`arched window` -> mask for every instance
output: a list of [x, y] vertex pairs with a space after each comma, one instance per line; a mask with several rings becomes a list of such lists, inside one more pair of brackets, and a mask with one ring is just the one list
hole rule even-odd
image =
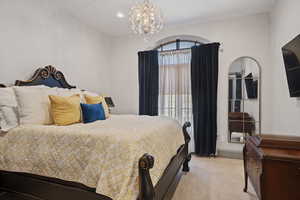
[[157, 50], [161, 52], [166, 51], [172, 51], [176, 50], [189, 49], [194, 46], [204, 44], [202, 43], [197, 41], [189, 40], [180, 39], [176, 39], [176, 40], [166, 42], [162, 44], [161, 44], [155, 48]]

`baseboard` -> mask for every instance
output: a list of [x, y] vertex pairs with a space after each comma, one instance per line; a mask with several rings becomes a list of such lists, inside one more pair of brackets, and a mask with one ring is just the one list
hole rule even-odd
[[243, 159], [243, 155], [242, 152], [233, 151], [223, 150], [218, 150], [218, 157], [222, 157], [234, 159]]

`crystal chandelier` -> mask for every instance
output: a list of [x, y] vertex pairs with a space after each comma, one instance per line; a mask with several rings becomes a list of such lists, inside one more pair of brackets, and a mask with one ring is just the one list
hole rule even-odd
[[130, 9], [129, 18], [132, 30], [135, 31], [133, 32], [142, 36], [146, 39], [151, 35], [152, 35], [159, 32], [163, 27], [163, 17], [161, 12], [160, 9], [148, 0], [144, 0], [144, 2], [140, 3], [138, 3]]

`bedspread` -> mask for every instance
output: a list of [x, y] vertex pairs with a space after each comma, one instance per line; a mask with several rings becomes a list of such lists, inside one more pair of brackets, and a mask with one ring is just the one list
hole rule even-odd
[[79, 182], [89, 187], [96, 188], [96, 192], [110, 197], [116, 200], [135, 200], [138, 194], [138, 160], [145, 152], [155, 157], [155, 162], [154, 167], [151, 171], [151, 177], [154, 184], [156, 184], [170, 160], [175, 154], [180, 145], [184, 144], [184, 138], [181, 130], [181, 126], [175, 121], [167, 118], [161, 117], [138, 116], [132, 115], [112, 115], [109, 119], [88, 124], [76, 124], [69, 126], [24, 125], [13, 129], [4, 135], [0, 136], [0, 169], [8, 171], [30, 173], [44, 176], [57, 178], [68, 181]]

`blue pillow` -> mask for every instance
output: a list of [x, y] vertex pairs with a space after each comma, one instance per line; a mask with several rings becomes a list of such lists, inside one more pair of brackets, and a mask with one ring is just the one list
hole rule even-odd
[[105, 114], [104, 109], [102, 105], [102, 103], [98, 104], [86, 104], [80, 103], [83, 117], [83, 123], [90, 123], [99, 120], [105, 120]]

